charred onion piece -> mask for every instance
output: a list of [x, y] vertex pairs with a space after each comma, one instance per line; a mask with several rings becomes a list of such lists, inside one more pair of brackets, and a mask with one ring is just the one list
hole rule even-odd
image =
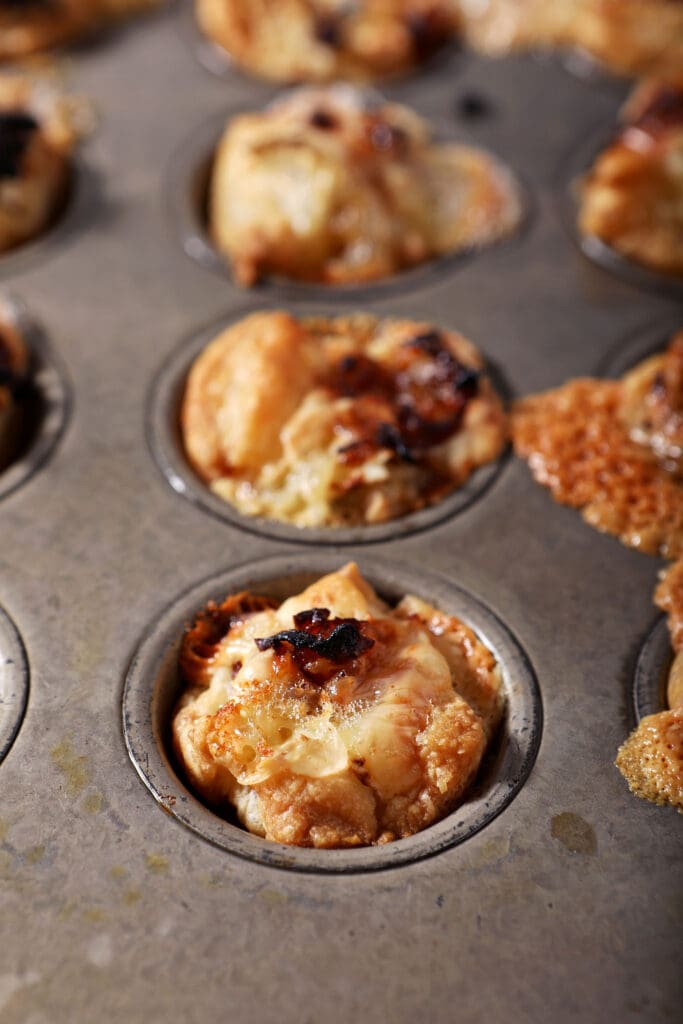
[[358, 658], [374, 645], [374, 640], [363, 633], [366, 623], [352, 618], [330, 619], [330, 611], [325, 608], [315, 608], [300, 613], [294, 616], [295, 629], [281, 631], [269, 637], [256, 639], [255, 642], [259, 650], [275, 649], [276, 654], [286, 643], [296, 652], [300, 652], [305, 655], [312, 654], [334, 662], [339, 662]]
[[38, 128], [38, 122], [30, 115], [22, 111], [5, 111], [0, 114], [0, 179], [9, 179], [19, 177], [21, 162], [31, 137]]

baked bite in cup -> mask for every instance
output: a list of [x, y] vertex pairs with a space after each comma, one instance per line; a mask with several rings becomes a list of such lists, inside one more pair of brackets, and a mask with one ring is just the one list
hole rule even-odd
[[668, 624], [674, 651], [674, 658], [667, 685], [667, 710], [644, 717], [619, 750], [616, 764], [634, 794], [657, 804], [674, 806], [683, 814], [683, 559], [675, 563], [665, 571], [655, 593], [655, 601], [668, 615]]
[[501, 672], [493, 654], [465, 624], [409, 594], [394, 608], [384, 603], [351, 562], [279, 604], [251, 592], [229, 595], [221, 605], [209, 605], [186, 633], [180, 655], [180, 668], [186, 687], [171, 724], [175, 749], [190, 785], [202, 799], [222, 813], [233, 811], [249, 831], [274, 841], [308, 847], [331, 848], [377, 844], [412, 835], [448, 814], [465, 797], [501, 720], [504, 706]]
[[489, 55], [499, 55], [514, 50], [534, 48], [574, 48], [586, 53], [607, 69], [618, 74], [632, 75], [677, 73], [683, 66], [683, 5], [673, 0], [540, 0], [458, 0], [463, 35], [471, 45]]
[[683, 72], [674, 80], [645, 80], [637, 86], [625, 107], [622, 116], [623, 126], [613, 142], [602, 151], [580, 184], [578, 226], [583, 236], [596, 238], [627, 258], [650, 269], [683, 277]]
[[29, 353], [21, 332], [0, 299], [0, 473], [11, 462], [16, 448], [20, 426], [20, 396], [26, 385], [29, 373]]
[[268, 274], [335, 285], [374, 281], [442, 255], [479, 248], [509, 235], [519, 224], [523, 213], [519, 187], [509, 170], [490, 154], [470, 146], [432, 142], [427, 124], [408, 107], [381, 102], [345, 85], [324, 89], [301, 89], [260, 112], [240, 115], [230, 120], [217, 149], [209, 189], [209, 230], [218, 249], [230, 262], [237, 282], [249, 287]]
[[51, 85], [28, 77], [0, 74], [0, 254], [38, 236], [51, 226], [65, 202], [71, 178], [70, 159], [79, 134], [78, 119], [73, 102], [57, 93]]
[[369, 81], [405, 72], [432, 54], [454, 34], [458, 18], [453, 0], [323, 0], [199, 0], [195, 1], [197, 23], [205, 35], [226, 50], [239, 66], [256, 75], [282, 83], [327, 82], [340, 79]]
[[264, 516], [301, 527], [356, 526], [383, 522], [437, 502], [502, 453], [507, 443], [507, 417], [474, 346], [457, 333], [406, 320], [382, 320], [370, 315], [298, 319], [284, 312], [256, 313], [227, 328], [197, 357], [189, 373], [181, 408], [181, 428], [185, 452], [194, 469], [213, 491], [246, 516]]
[[161, 0], [0, 0], [0, 60], [10, 60], [20, 58], [77, 40], [97, 30], [107, 23], [123, 18], [136, 11], [157, 7]]
[[511, 415], [513, 449], [527, 461], [536, 480], [548, 488], [557, 502], [581, 509], [585, 520], [599, 530], [616, 535], [625, 544], [651, 554], [659, 554], [671, 559], [683, 557], [683, 331], [675, 335], [666, 351], [643, 362], [618, 381], [579, 378], [551, 391], [517, 401]]

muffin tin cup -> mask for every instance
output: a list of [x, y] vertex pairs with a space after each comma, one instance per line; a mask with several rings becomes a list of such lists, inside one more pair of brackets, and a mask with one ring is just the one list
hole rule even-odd
[[[195, 130], [172, 157], [166, 177], [164, 190], [168, 219], [173, 233], [187, 255], [201, 266], [234, 283], [227, 256], [221, 255], [211, 239], [207, 221], [207, 198], [213, 158], [228, 120], [240, 114], [259, 108], [259, 103], [246, 108], [243, 104], [214, 115]], [[489, 244], [436, 257], [382, 279], [365, 282], [339, 285], [302, 281], [275, 274], [267, 275], [248, 292], [294, 301], [362, 302], [428, 287], [455, 271], [464, 263], [476, 258], [483, 258], [490, 250], [514, 247], [527, 232], [532, 218], [532, 203], [528, 187], [514, 168], [495, 154], [490, 154], [502, 162], [515, 179], [522, 210], [520, 221], [511, 234]], [[459, 142], [478, 145], [452, 125], [432, 121], [430, 122], [436, 142]], [[375, 89], [364, 89], [365, 93], [384, 99]]]
[[27, 704], [29, 684], [29, 670], [27, 658], [23, 643], [16, 627], [4, 610], [0, 605], [0, 764], [8, 753], [20, 727]]
[[577, 247], [590, 261], [631, 286], [657, 293], [664, 297], [683, 300], [683, 278], [673, 274], [657, 271], [628, 258], [596, 236], [581, 234], [578, 229], [579, 197], [580, 181], [589, 171], [601, 151], [613, 141], [619, 129], [617, 120], [609, 126], [602, 124], [584, 134], [562, 162], [562, 169], [558, 176], [557, 203], [560, 217], [566, 230]]
[[[220, 332], [249, 314], [269, 308], [262, 304], [248, 306], [233, 312], [199, 331], [181, 344], [163, 365], [154, 380], [148, 397], [146, 427], [148, 446], [159, 468], [174, 491], [223, 522], [260, 535], [302, 544], [321, 544], [338, 545], [374, 543], [423, 531], [458, 514], [483, 497], [502, 471], [509, 457], [509, 448], [490, 463], [477, 469], [464, 484], [433, 505], [383, 523], [352, 527], [299, 527], [272, 519], [242, 514], [236, 507], [213, 492], [192, 469], [184, 450], [180, 427], [180, 411], [187, 377], [192, 364], [202, 351]], [[297, 317], [339, 315], [340, 310], [296, 307]], [[495, 387], [504, 400], [509, 399], [509, 392], [499, 373], [494, 369], [489, 371]]]
[[670, 636], [665, 618], [660, 618], [652, 628], [645, 641], [637, 660], [633, 683], [632, 708], [636, 723], [646, 716], [665, 710], [668, 706], [666, 694], [669, 673], [673, 660], [673, 652]]
[[599, 364], [598, 375], [613, 378], [619, 378], [623, 376], [644, 360], [664, 350], [676, 332], [683, 330], [683, 309], [680, 315], [660, 319], [627, 335], [624, 339], [619, 341]]
[[324, 574], [340, 567], [345, 558], [329, 553], [278, 556], [234, 568], [204, 581], [178, 597], [158, 618], [143, 637], [131, 661], [123, 693], [123, 727], [127, 749], [138, 774], [159, 805], [181, 824], [225, 851], [267, 866], [316, 873], [360, 873], [396, 867], [439, 853], [472, 837], [506, 808], [531, 772], [541, 739], [542, 705], [534, 670], [516, 638], [488, 607], [445, 577], [383, 560], [369, 559], [360, 551], [357, 558], [361, 572], [385, 599], [395, 602], [406, 593], [415, 593], [466, 622], [495, 654], [502, 669], [507, 706], [503, 723], [465, 800], [447, 817], [414, 836], [380, 846], [330, 850], [304, 849], [271, 842], [253, 835], [208, 809], [185, 785], [171, 749], [170, 721], [182, 688], [177, 665], [179, 648], [186, 625], [209, 600], [222, 600], [228, 593], [248, 589], [282, 600]]
[[0, 281], [32, 269], [35, 265], [58, 255], [71, 238], [81, 232], [93, 215], [100, 202], [100, 181], [94, 172], [77, 153], [70, 158], [70, 175], [66, 190], [48, 225], [36, 236], [5, 252], [0, 252]]
[[30, 353], [30, 383], [19, 404], [22, 421], [16, 457], [0, 473], [0, 499], [9, 495], [34, 475], [49, 459], [66, 429], [72, 409], [72, 394], [65, 368], [50, 345], [43, 329], [32, 317], [23, 303], [14, 297], [3, 295], [0, 299], [3, 312], [14, 322], [25, 341]]

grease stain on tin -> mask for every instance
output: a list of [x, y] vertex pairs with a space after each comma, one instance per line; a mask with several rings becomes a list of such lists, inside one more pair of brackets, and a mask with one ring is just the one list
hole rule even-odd
[[551, 826], [550, 833], [553, 839], [558, 840], [569, 852], [592, 856], [597, 854], [598, 845], [595, 832], [591, 825], [580, 816], [572, 812], [563, 812], [551, 818]]
[[87, 757], [75, 754], [69, 738], [66, 737], [49, 752], [55, 767], [63, 774], [65, 781], [65, 791], [68, 797], [77, 797], [89, 784], [90, 776], [87, 764]]
[[147, 869], [155, 873], [160, 874], [167, 873], [169, 866], [167, 858], [162, 855], [153, 853], [148, 853], [145, 857], [145, 862]]
[[24, 856], [25, 863], [32, 866], [40, 863], [44, 859], [46, 851], [45, 845], [41, 844], [34, 846], [25, 851]]
[[96, 791], [95, 792], [88, 794], [85, 798], [82, 805], [85, 811], [91, 814], [98, 814], [102, 809], [104, 801], [103, 795], [100, 792]]

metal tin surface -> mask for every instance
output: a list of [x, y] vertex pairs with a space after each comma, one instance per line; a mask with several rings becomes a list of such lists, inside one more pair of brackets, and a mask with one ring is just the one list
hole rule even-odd
[[[675, 1020], [681, 1004], [681, 817], [632, 797], [612, 760], [635, 720], [632, 702], [637, 658], [656, 616], [651, 597], [662, 564], [591, 530], [575, 511], [556, 505], [520, 461], [510, 458], [476, 503], [409, 535], [384, 538], [357, 554], [389, 564], [419, 592], [435, 574], [473, 597], [516, 639], [538, 679], [545, 720], [535, 765], [512, 801], [478, 831], [428, 857], [370, 871], [287, 871], [231, 853], [189, 830], [152, 799], [128, 755], [121, 726], [124, 679], [141, 638], [197, 583], [274, 556], [344, 563], [348, 547], [295, 545], [288, 539], [243, 530], [177, 495], [158, 470], [145, 442], [149, 392], [159, 368], [186, 338], [260, 300], [186, 256], [168, 215], [165, 187], [175, 155], [191, 133], [226, 110], [261, 105], [277, 91], [237, 73], [213, 76], [197, 61], [176, 8], [73, 53], [67, 68], [69, 89], [93, 98], [100, 127], [81, 147], [80, 161], [96, 187], [87, 203], [74, 205], [39, 260], [0, 259], [0, 277], [42, 323], [74, 386], [74, 416], [50, 459], [0, 502], [0, 603], [19, 626], [32, 671], [25, 718], [0, 768], [0, 1021], [7, 1024], [228, 1019], [234, 1024], [413, 1021], [632, 1022]], [[384, 92], [495, 152], [521, 173], [536, 211], [525, 234], [448, 268], [359, 296], [355, 304], [380, 315], [424, 319], [458, 329], [475, 341], [518, 396], [601, 370], [627, 340], [683, 318], [675, 296], [635, 287], [584, 258], [563, 225], [558, 167], [597, 123], [611, 123], [627, 88], [623, 83], [581, 81], [556, 62], [523, 57], [491, 62], [463, 52], [434, 62], [420, 75], [382, 86]], [[461, 121], [459, 98], [474, 91], [488, 99], [490, 116]], [[305, 310], [292, 288], [268, 285], [268, 303]]]

